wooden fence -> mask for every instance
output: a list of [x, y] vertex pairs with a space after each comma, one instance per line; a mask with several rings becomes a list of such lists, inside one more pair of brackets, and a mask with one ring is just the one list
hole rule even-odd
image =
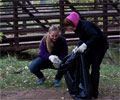
[[61, 30], [62, 36], [63, 34], [66, 38], [69, 45], [77, 44], [76, 43], [79, 39], [72, 33], [65, 32], [64, 26], [63, 25], [63, 21], [66, 16], [71, 12], [74, 11], [79, 13], [82, 20], [83, 19], [90, 20], [98, 25], [108, 37], [109, 42], [113, 42], [118, 43], [120, 42], [120, 34], [119, 36], [120, 30], [120, 2], [116, 1], [116, 2], [111, 1], [113, 0], [96, 0], [92, 3], [80, 3], [76, 2], [72, 3], [67, 0], [59, 0], [58, 2], [52, 3], [51, 2], [47, 3], [40, 3], [40, 0], [1, 0], [0, 3], [0, 32], [2, 32], [5, 36], [0, 44], [0, 51], [18, 51], [35, 48], [38, 48], [41, 38], [45, 35], [48, 30], [49, 27], [53, 24], [59, 26]]

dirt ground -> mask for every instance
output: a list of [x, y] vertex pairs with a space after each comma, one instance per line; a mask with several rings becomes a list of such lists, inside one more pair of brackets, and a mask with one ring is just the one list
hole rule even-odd
[[[6, 91], [1, 91], [0, 94], [0, 100], [73, 100], [69, 94], [70, 93], [66, 90], [68, 89], [54, 88], [48, 88], [46, 89], [36, 89], [22, 90]], [[120, 100], [120, 96], [119, 95], [115, 96], [116, 95], [112, 96], [107, 96], [99, 95], [99, 98], [96, 100]]]

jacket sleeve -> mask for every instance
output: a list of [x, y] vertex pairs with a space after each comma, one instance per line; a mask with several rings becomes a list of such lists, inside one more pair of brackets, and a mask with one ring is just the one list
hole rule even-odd
[[67, 57], [68, 51], [68, 47], [66, 39], [64, 39], [61, 47], [61, 52], [59, 57], [61, 61], [66, 55]]
[[91, 26], [92, 27], [89, 26], [85, 28], [85, 31], [87, 35], [88, 39], [86, 42], [86, 45], [89, 47], [93, 46], [97, 41], [99, 38], [98, 32], [95, 30], [97, 29], [95, 29]]
[[40, 47], [40, 54], [37, 56], [40, 56], [46, 59], [48, 59], [48, 58], [50, 55], [47, 49], [46, 42], [45, 40], [42, 40]]
[[77, 44], [77, 48], [78, 47], [83, 43], [83, 41], [79, 40]]

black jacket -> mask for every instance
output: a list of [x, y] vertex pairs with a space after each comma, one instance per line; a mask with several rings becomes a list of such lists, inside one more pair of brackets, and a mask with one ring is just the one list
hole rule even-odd
[[86, 44], [89, 48], [93, 47], [97, 47], [99, 44], [99, 46], [102, 45], [100, 46], [105, 45], [103, 46], [108, 45], [107, 39], [103, 32], [102, 32], [98, 26], [93, 23], [89, 21], [84, 20], [80, 20], [77, 27], [75, 31], [75, 33], [80, 39], [79, 43], [78, 44], [78, 45], [81, 44], [81, 41], [85, 43], [86, 43]]

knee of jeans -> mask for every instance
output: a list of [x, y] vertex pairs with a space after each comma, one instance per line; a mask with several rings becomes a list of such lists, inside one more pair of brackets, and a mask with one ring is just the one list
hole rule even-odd
[[37, 71], [35, 67], [32, 65], [29, 66], [30, 72], [35, 73]]

